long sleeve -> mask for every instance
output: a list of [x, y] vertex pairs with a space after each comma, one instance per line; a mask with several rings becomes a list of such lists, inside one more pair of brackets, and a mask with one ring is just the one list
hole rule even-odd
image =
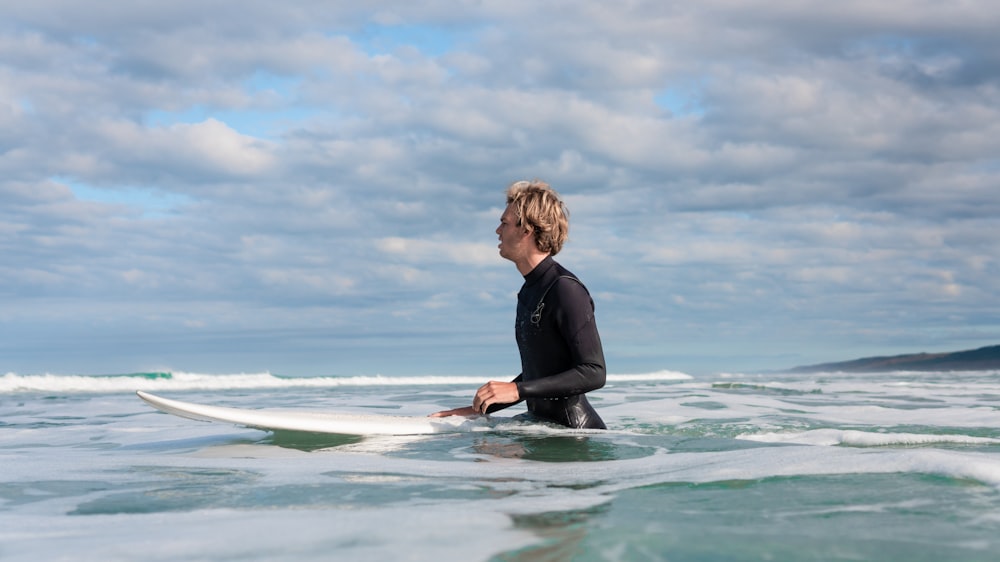
[[[596, 324], [593, 303], [586, 289], [580, 284], [569, 279], [563, 279], [558, 281], [549, 295], [544, 312], [551, 313], [558, 338], [563, 345], [567, 355], [565, 363], [566, 369], [555, 373], [527, 380], [522, 376], [518, 386], [521, 398], [540, 398], [545, 399], [562, 398], [583, 394], [603, 387], [606, 381], [606, 368], [602, 345]], [[558, 355], [555, 344], [550, 344], [539, 351], [547, 355]]]

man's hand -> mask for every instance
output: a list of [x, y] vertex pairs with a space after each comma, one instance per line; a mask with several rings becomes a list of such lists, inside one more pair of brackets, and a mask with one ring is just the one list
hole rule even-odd
[[511, 404], [517, 402], [520, 398], [517, 383], [509, 382], [490, 381], [479, 388], [474, 398], [472, 408], [474, 412], [484, 414], [491, 405], [498, 404]]
[[490, 381], [478, 389], [471, 406], [436, 412], [429, 415], [429, 417], [437, 417], [460, 416], [468, 417], [486, 413], [487, 409], [494, 404], [511, 404], [520, 400], [519, 392], [516, 383], [495, 381]]
[[460, 408], [436, 412], [429, 415], [429, 417], [437, 417], [460, 416], [468, 417], [477, 415], [477, 412], [470, 406]]

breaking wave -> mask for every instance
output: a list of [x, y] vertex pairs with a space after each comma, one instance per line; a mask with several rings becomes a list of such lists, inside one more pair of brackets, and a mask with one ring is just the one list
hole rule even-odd
[[[26, 375], [8, 373], [0, 378], [0, 393], [34, 392], [85, 393], [104, 393], [133, 392], [137, 390], [156, 391], [312, 388], [392, 386], [475, 386], [483, 384], [487, 377], [481, 376], [385, 376], [381, 375], [361, 376], [291, 377], [267, 373], [207, 374], [176, 372], [148, 372], [116, 375], [58, 375], [54, 374]], [[609, 382], [642, 382], [675, 381], [691, 379], [690, 375], [671, 371], [660, 371], [655, 373], [638, 374], [608, 375]]]

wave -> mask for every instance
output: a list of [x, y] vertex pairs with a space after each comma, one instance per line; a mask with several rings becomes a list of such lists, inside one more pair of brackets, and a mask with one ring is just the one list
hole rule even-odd
[[[489, 379], [483, 376], [393, 376], [373, 375], [369, 376], [291, 377], [275, 375], [270, 373], [206, 374], [178, 372], [149, 372], [112, 375], [23, 375], [8, 373], [0, 378], [0, 394], [23, 392], [101, 393], [133, 392], [137, 390], [158, 391], [311, 388], [397, 386], [479, 386]], [[608, 382], [652, 382], [686, 380], [692, 378], [687, 374], [670, 371], [642, 374], [608, 375]]]
[[981, 445], [1000, 443], [1000, 439], [952, 434], [926, 434], [869, 432], [854, 430], [818, 429], [803, 432], [783, 433], [745, 434], [736, 437], [740, 439], [768, 443], [782, 443], [827, 446], [877, 447], [892, 446], [915, 446], [939, 444]]

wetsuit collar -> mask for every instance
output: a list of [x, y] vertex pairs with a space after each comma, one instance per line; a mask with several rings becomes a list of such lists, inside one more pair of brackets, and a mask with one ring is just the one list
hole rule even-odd
[[525, 285], [531, 285], [539, 281], [544, 276], [546, 272], [554, 266], [555, 262], [551, 255], [544, 258], [534, 269], [524, 276], [525, 281]]

